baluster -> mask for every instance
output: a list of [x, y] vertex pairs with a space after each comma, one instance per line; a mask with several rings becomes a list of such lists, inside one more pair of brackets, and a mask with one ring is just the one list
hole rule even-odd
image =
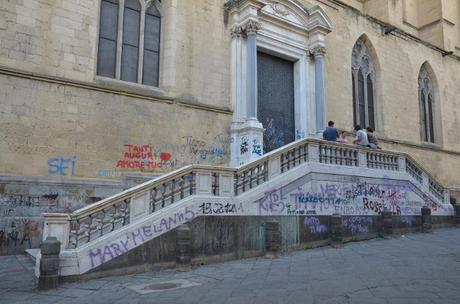
[[150, 193], [150, 201], [151, 213], [155, 212], [156, 210], [156, 198], [158, 191], [156, 187], [153, 187]]
[[287, 160], [287, 166], [288, 172], [291, 168], [291, 154], [288, 152], [290, 151], [286, 152]]
[[298, 164], [299, 166], [302, 162], [302, 146], [298, 146], [300, 147], [297, 147], [297, 158]]
[[304, 146], [303, 144], [303, 161], [306, 162], [307, 162], [308, 158], [308, 147], [306, 143]]
[[176, 180], [174, 179], [170, 182], [171, 188], [171, 203], [172, 205], [175, 201], [175, 197], [176, 185]]
[[235, 195], [238, 195], [239, 191], [238, 192], [239, 188], [239, 184], [240, 176], [238, 173], [235, 173], [234, 176], [234, 191]]
[[195, 176], [194, 172], [192, 172], [188, 174], [189, 186], [189, 195], [193, 195], [194, 193], [194, 182]]
[[124, 207], [122, 211], [123, 217], [123, 225], [126, 225], [130, 223], [130, 201], [129, 199], [125, 199], [124, 202]]
[[327, 154], [326, 156], [327, 151], [326, 153], [327, 149], [326, 146], [322, 146], [320, 150], [322, 157], [322, 158], [321, 162], [323, 163], [327, 163]]
[[179, 180], [180, 197], [180, 199], [183, 199], [184, 197], [184, 184], [185, 186], [184, 176], [181, 176]]
[[165, 199], [166, 187], [164, 182], [161, 186], [161, 205], [163, 209], [165, 206]]
[[269, 181], [268, 180], [268, 161], [265, 161], [263, 165], [263, 182]]
[[280, 158], [281, 164], [281, 173], [284, 173], [285, 167], [285, 162], [284, 164], [285, 160], [284, 160], [285, 158], [284, 153], [282, 153]]

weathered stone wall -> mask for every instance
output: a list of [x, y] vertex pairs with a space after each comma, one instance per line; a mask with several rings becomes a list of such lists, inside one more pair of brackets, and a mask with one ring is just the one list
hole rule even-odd
[[225, 164], [229, 156], [229, 115], [210, 110], [199, 110], [153, 100], [129, 97], [121, 94], [104, 92], [13, 77], [0, 77], [0, 92], [2, 118], [0, 122], [0, 137], [3, 143], [0, 147], [1, 158], [0, 163], [1, 173], [9, 175], [41, 176], [54, 177], [58, 179], [79, 178], [112, 178], [119, 179], [123, 172], [140, 172], [161, 174], [192, 163]]
[[[68, 0], [59, 1], [39, 0], [29, 0], [27, 1], [1, 1], [0, 6], [0, 65], [31, 72], [90, 82], [102, 82], [96, 75], [100, 0], [84, 0], [80, 1]], [[172, 96], [196, 103], [227, 107], [229, 102], [230, 38], [223, 22], [223, 6], [226, 0], [210, 1], [201, 0], [196, 1], [168, 0], [163, 2], [164, 16], [161, 55], [160, 88]]]

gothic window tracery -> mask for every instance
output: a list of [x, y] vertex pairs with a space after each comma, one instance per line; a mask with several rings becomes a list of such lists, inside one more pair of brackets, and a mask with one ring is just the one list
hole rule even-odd
[[354, 124], [375, 129], [375, 104], [374, 106], [375, 96], [374, 88], [375, 80], [375, 70], [368, 50], [363, 41], [359, 40], [354, 46], [352, 54], [352, 75], [353, 97], [354, 120]]
[[161, 22], [161, 18], [160, 7], [161, 1], [157, 0], [102, 0], [101, 5], [97, 71], [97, 75], [158, 87], [159, 83], [159, 65]]
[[425, 66], [422, 66], [419, 75], [418, 80], [419, 94], [420, 116], [422, 139], [423, 141], [428, 142], [435, 143], [434, 113], [434, 94], [433, 83], [427, 70]]

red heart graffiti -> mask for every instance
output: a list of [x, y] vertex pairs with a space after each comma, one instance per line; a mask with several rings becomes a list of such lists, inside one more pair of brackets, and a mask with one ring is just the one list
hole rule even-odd
[[172, 156], [168, 153], [161, 153], [160, 156], [161, 160], [166, 161], [168, 161], [171, 157]]

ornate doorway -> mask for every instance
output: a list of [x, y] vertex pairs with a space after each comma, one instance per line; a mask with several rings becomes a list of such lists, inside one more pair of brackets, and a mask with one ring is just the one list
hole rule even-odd
[[258, 91], [258, 111], [257, 115], [258, 119], [262, 124], [265, 130], [263, 137], [263, 151], [266, 153], [285, 145], [295, 140], [294, 96], [294, 63], [262, 52], [258, 52], [257, 59]]

